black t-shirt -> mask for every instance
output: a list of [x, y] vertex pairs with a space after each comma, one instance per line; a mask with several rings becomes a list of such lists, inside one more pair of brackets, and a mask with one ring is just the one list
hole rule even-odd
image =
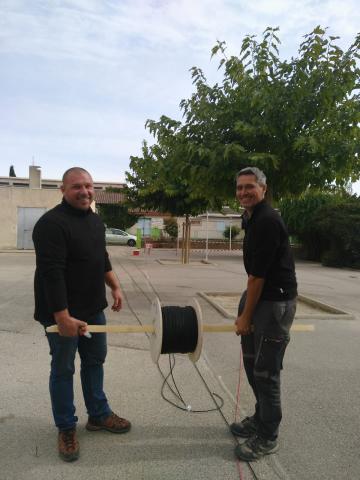
[[59, 205], [44, 214], [35, 225], [33, 233], [33, 239], [36, 255], [36, 268], [34, 281], [35, 303], [35, 309], [34, 318], [44, 324], [55, 323], [53, 313], [68, 308], [70, 315], [84, 321], [103, 310], [107, 306], [104, 274], [112, 269], [105, 245], [105, 229], [100, 217], [91, 210], [84, 211], [73, 208], [64, 200]]
[[296, 297], [297, 293], [297, 286], [293, 256], [291, 250], [287, 230], [281, 216], [269, 205], [264, 200], [256, 205], [250, 218], [245, 222], [245, 236], [243, 245], [244, 263], [246, 274], [265, 279], [263, 290], [260, 298], [264, 300], [279, 301], [292, 299]]

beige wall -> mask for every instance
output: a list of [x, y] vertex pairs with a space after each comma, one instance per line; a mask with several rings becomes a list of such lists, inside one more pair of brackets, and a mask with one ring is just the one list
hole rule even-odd
[[[163, 217], [158, 217], [146, 216], [145, 214], [145, 218], [149, 219], [150, 217], [151, 221], [151, 228], [155, 228], [156, 227], [160, 229], [161, 230], [163, 230], [164, 226], [164, 221]], [[135, 235], [137, 234], [137, 229], [139, 228], [139, 224], [137, 221], [135, 224], [125, 230], [129, 233]], [[142, 218], [144, 217], [139, 217]]]
[[60, 190], [30, 189], [26, 188], [6, 187], [1, 187], [0, 192], [0, 249], [17, 249], [17, 207], [30, 207], [37, 208], [41, 207], [49, 209], [60, 203], [62, 196]]
[[[208, 239], [224, 239], [223, 230], [219, 227], [226, 227], [230, 225], [235, 226], [241, 229], [242, 222], [240, 217], [232, 217], [228, 215], [210, 214], [207, 222], [206, 216], [191, 217], [191, 239], [205, 239], [207, 234], [207, 228], [208, 230]], [[164, 228], [164, 219], [161, 217], [156, 217], [146, 216], [146, 218], [151, 218], [151, 228], [157, 227], [162, 231]], [[182, 238], [182, 226], [185, 221], [185, 217], [177, 217], [179, 232], [179, 237]], [[136, 235], [138, 224], [138, 222], [130, 228], [126, 229], [129, 233]], [[244, 237], [244, 232], [242, 229], [240, 233], [236, 238], [237, 241]]]
[[[231, 218], [230, 216], [224, 215], [209, 214], [208, 223], [206, 216], [191, 217], [191, 239], [205, 239], [207, 235], [209, 239], [224, 239], [223, 233], [223, 229], [230, 225], [235, 226], [241, 229], [242, 222], [240, 217], [235, 217]], [[185, 221], [185, 217], [178, 217], [179, 236], [182, 237], [182, 225]], [[236, 237], [236, 241], [242, 239], [245, 233], [241, 230], [240, 234]]]

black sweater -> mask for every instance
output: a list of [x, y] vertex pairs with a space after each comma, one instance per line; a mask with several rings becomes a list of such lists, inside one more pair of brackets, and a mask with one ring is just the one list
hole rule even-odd
[[245, 269], [248, 275], [252, 275], [256, 277], [264, 278], [265, 281], [261, 296], [261, 300], [279, 301], [292, 299], [296, 297], [297, 293], [297, 285], [294, 262], [289, 242], [287, 230], [281, 216], [269, 205], [264, 200], [256, 205], [251, 216], [245, 223], [245, 235], [243, 247], [244, 261]]
[[33, 233], [33, 239], [36, 255], [36, 267], [34, 283], [35, 299], [35, 309], [34, 318], [44, 324], [55, 323], [53, 313], [68, 308], [70, 315], [85, 321], [95, 314], [101, 311], [107, 306], [104, 275], [112, 269], [106, 249], [104, 227], [100, 217], [91, 210], [85, 211], [73, 208], [63, 199], [62, 203], [44, 214], [35, 225]]

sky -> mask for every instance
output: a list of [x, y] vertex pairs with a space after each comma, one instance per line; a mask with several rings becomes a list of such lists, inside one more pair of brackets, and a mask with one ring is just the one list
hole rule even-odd
[[[12, 164], [18, 177], [27, 177], [29, 165], [40, 165], [43, 179], [59, 179], [67, 168], [80, 165], [88, 170], [96, 181], [123, 182], [129, 166], [129, 158], [140, 154], [143, 140], [154, 141], [145, 128], [146, 119], [158, 120], [162, 114], [180, 120], [179, 102], [184, 98], [189, 98], [194, 90], [189, 69], [194, 66], [201, 67], [210, 84], [221, 80], [217, 60], [211, 58], [211, 50], [218, 40], [227, 42], [227, 53], [238, 55], [243, 37], [247, 34], [261, 35], [267, 26], [280, 27], [281, 57], [285, 59], [296, 55], [303, 36], [317, 26], [328, 27], [330, 35], [340, 35], [339, 46], [348, 48], [360, 30], [360, 11], [357, 0], [211, 0], [0, 0], [0, 176], [7, 176]], [[353, 191], [360, 194], [360, 182], [356, 183]]]

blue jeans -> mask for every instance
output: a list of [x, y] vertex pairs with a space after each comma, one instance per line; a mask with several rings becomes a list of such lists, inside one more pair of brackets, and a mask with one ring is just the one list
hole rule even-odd
[[[52, 407], [55, 424], [59, 430], [67, 430], [75, 427], [78, 419], [75, 415], [73, 376], [75, 372], [75, 356], [78, 349], [81, 362], [81, 368], [80, 373], [83, 395], [89, 417], [105, 417], [112, 413], [103, 389], [103, 381], [104, 377], [103, 366], [107, 352], [106, 333], [95, 333], [90, 340], [84, 336], [72, 337], [64, 337], [54, 333], [46, 333], [50, 348], [50, 354], [52, 358], [49, 385]], [[97, 324], [102, 325], [106, 323], [105, 313], [101, 312], [85, 320], [90, 324]]]
[[[289, 332], [296, 312], [296, 299], [283, 301], [270, 301], [260, 300], [256, 306], [252, 319], [253, 333], [241, 337], [244, 366], [248, 381], [256, 398], [255, 413], [255, 418], [257, 425], [257, 432], [263, 439], [274, 440], [278, 437], [279, 427], [282, 417], [280, 378], [280, 374], [283, 367], [283, 360], [286, 348], [290, 340]], [[242, 313], [246, 300], [246, 292], [244, 292], [239, 305], [238, 315]]]

